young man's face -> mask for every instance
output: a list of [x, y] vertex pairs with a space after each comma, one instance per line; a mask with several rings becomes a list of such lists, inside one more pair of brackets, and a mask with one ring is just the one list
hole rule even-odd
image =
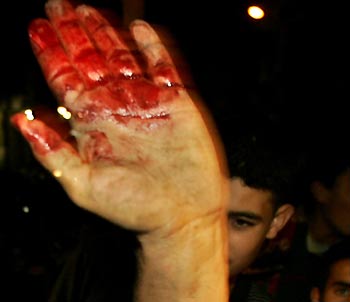
[[336, 230], [341, 234], [346, 236], [350, 236], [350, 168], [338, 176], [334, 185], [331, 189], [324, 188], [321, 195], [319, 195], [318, 199], [324, 206], [325, 211], [322, 212], [326, 215], [326, 220], [330, 223], [332, 228]]
[[350, 301], [350, 259], [343, 259], [334, 263], [331, 268], [329, 276], [326, 283], [324, 291], [322, 292], [317, 288], [313, 288], [311, 292], [311, 301], [324, 302], [346, 302]]
[[245, 185], [241, 179], [234, 177], [231, 181], [231, 194], [228, 207], [229, 239], [229, 260], [230, 278], [235, 277], [252, 263], [258, 254], [266, 238], [274, 238], [278, 232], [285, 224], [293, 214], [294, 208], [290, 205], [283, 205], [275, 212], [271, 193], [267, 191], [251, 188]]

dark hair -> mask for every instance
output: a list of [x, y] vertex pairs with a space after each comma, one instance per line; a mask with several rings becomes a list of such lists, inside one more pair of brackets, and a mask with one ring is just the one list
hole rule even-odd
[[304, 180], [303, 180], [306, 158], [302, 143], [294, 139], [296, 137], [288, 129], [266, 122], [256, 127], [246, 127], [237, 134], [232, 128], [224, 133], [223, 138], [227, 156], [227, 160], [231, 177], [240, 177], [248, 187], [269, 191], [273, 194], [276, 208], [282, 204], [289, 203], [297, 206], [301, 201], [303, 195], [304, 185]]
[[334, 133], [329, 137], [325, 136], [312, 144], [314, 145], [310, 147], [309, 164], [309, 175], [308, 175], [310, 182], [315, 181], [319, 181], [325, 186], [329, 188], [333, 186], [335, 182], [337, 177], [342, 173], [346, 171], [350, 166], [350, 152], [346, 137], [340, 137]]
[[322, 256], [321, 259], [320, 271], [315, 273], [313, 285], [314, 286], [319, 288], [322, 293], [326, 285], [332, 266], [337, 262], [344, 259], [350, 259], [350, 239], [344, 239], [332, 245]]
[[[348, 169], [350, 168], [350, 149], [347, 143], [347, 134], [343, 134], [339, 129], [335, 128], [335, 130], [328, 132], [321, 128], [318, 128], [318, 135], [314, 135], [309, 141], [308, 154], [308, 161], [307, 173], [305, 177], [309, 188], [312, 184], [313, 182], [317, 181], [330, 190], [334, 185], [338, 177]], [[306, 193], [306, 201], [304, 204], [304, 209], [307, 216], [312, 215], [313, 212], [317, 203], [315, 200], [310, 188]]]

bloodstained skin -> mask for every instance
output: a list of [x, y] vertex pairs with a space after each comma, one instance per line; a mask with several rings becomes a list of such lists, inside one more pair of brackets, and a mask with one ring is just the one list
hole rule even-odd
[[[29, 35], [33, 46], [33, 50], [43, 70], [45, 77], [57, 96], [59, 100], [63, 100], [69, 90], [80, 91], [83, 83], [84, 92], [89, 92], [89, 103], [77, 112], [71, 108], [73, 115], [88, 118], [87, 122], [94, 119], [87, 111], [92, 107], [99, 114], [103, 112], [106, 117], [117, 114], [122, 116], [147, 117], [143, 112], [152, 108], [157, 108], [164, 95], [163, 88], [156, 85], [141, 74], [130, 52], [118, 38], [117, 48], [112, 55], [113, 69], [109, 68], [108, 60], [100, 54], [111, 45], [111, 41], [101, 34], [97, 36], [99, 49], [95, 49], [94, 45], [79, 24], [77, 17], [68, 19], [60, 20], [60, 16], [51, 12], [54, 24], [58, 27], [59, 37], [53, 27], [47, 20], [39, 19], [32, 21], [29, 28]], [[160, 61], [157, 65], [152, 67], [158, 77], [169, 79], [175, 78], [172, 70], [168, 63]], [[176, 95], [176, 88], [182, 87], [175, 84], [172, 90], [169, 86], [165, 94], [168, 100], [170, 91]], [[155, 114], [151, 112], [147, 118], [167, 115], [162, 111]], [[65, 37], [64, 41], [59, 41], [61, 36]], [[108, 91], [100, 89], [104, 86]], [[108, 28], [104, 23], [102, 28]], [[106, 21], [99, 15], [100, 20]]]
[[[57, 97], [58, 101], [67, 107], [76, 123], [93, 123], [96, 119], [103, 120], [113, 120], [117, 123], [128, 123], [131, 118], [147, 125], [162, 120], [170, 119], [170, 114], [165, 108], [164, 104], [170, 102], [184, 88], [176, 73], [173, 64], [166, 53], [162, 53], [157, 61], [148, 66], [147, 72], [143, 72], [135, 58], [135, 54], [141, 57], [135, 49], [130, 49], [119, 34], [95, 9], [84, 5], [75, 8], [67, 1], [53, 1], [45, 7], [48, 19], [36, 19], [32, 21], [28, 29], [33, 51], [41, 67], [48, 84]], [[37, 153], [44, 154], [62, 147], [62, 135], [54, 127], [50, 129], [42, 126], [40, 121], [27, 121], [15, 115], [12, 119], [13, 124], [21, 129], [27, 140], [31, 142]], [[86, 151], [88, 160], [95, 158], [113, 158], [109, 153], [112, 149], [104, 133], [96, 131], [86, 132], [92, 139], [86, 146], [95, 150]], [[70, 91], [75, 92], [75, 99], [67, 101], [67, 96]], [[24, 123], [37, 123], [34, 127], [25, 128]]]

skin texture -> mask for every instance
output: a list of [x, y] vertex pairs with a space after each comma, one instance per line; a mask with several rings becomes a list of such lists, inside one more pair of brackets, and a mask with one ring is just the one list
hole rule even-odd
[[56, 127], [62, 124], [57, 116], [37, 113], [34, 120], [28, 120], [23, 112], [16, 114], [10, 119], [31, 146], [34, 156], [46, 169], [54, 174], [74, 203], [114, 223], [137, 232], [141, 245], [140, 258], [140, 275], [137, 294], [138, 301], [228, 301], [227, 233], [226, 204], [229, 187], [222, 149], [211, 121], [195, 92], [188, 88], [189, 84], [181, 79], [173, 61], [156, 32], [145, 21], [137, 20], [130, 23], [130, 33], [126, 35], [124, 29], [119, 31], [111, 26], [94, 8], [84, 5], [73, 7], [69, 2], [62, 0], [49, 0], [45, 6], [48, 19], [34, 19], [29, 27], [29, 35], [33, 50], [47, 82], [61, 106], [65, 106], [72, 114], [68, 127]]
[[331, 268], [329, 276], [327, 280], [325, 288], [322, 293], [319, 288], [314, 287], [311, 292], [310, 296], [312, 302], [346, 302], [350, 301], [350, 259], [341, 259], [333, 264]]
[[230, 200], [228, 206], [228, 222], [229, 250], [229, 270], [231, 280], [248, 267], [258, 255], [265, 240], [274, 238], [287, 222], [294, 213], [294, 207], [289, 204], [284, 204], [276, 210], [274, 208], [273, 198], [271, 192], [253, 188], [248, 186], [239, 178], [233, 178], [230, 183], [231, 189]]

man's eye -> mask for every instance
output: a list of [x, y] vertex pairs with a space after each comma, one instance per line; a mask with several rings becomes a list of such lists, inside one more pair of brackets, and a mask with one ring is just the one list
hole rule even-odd
[[243, 218], [231, 217], [229, 217], [229, 222], [231, 226], [231, 227], [235, 228], [239, 228], [240, 229], [249, 227], [254, 225], [254, 223], [253, 222]]
[[350, 288], [348, 287], [340, 287], [335, 290], [336, 295], [344, 297], [346, 297], [350, 296]]

